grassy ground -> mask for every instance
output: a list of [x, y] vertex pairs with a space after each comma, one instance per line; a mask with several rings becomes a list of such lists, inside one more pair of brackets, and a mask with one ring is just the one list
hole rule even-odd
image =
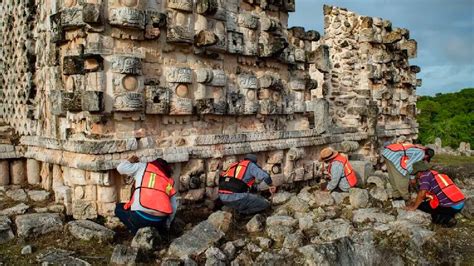
[[469, 164], [474, 165], [474, 156], [469, 157], [465, 156], [457, 156], [441, 154], [439, 155], [435, 155], [433, 158], [432, 163], [437, 164], [447, 165], [456, 166]]

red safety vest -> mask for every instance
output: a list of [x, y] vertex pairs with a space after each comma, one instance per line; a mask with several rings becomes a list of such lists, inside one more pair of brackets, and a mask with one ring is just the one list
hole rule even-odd
[[249, 160], [242, 160], [242, 161], [231, 164], [227, 170], [221, 177], [223, 181], [221, 182], [220, 180], [220, 186], [223, 189], [219, 189], [220, 194], [221, 193], [232, 193], [234, 192], [224, 188], [228, 186], [225, 186], [227, 182], [232, 181], [230, 179], [234, 178], [241, 181], [246, 184], [248, 188], [251, 188], [255, 181], [254, 177], [250, 181], [246, 182], [243, 182], [243, 179], [247, 171], [248, 165], [252, 162]]
[[332, 159], [328, 166], [328, 171], [330, 175], [331, 173], [331, 172], [332, 163], [335, 161], [341, 162], [343, 165], [344, 170], [344, 174], [350, 186], [353, 187], [357, 184], [357, 179], [356, 174], [349, 162], [347, 158], [340, 154], [339, 154], [333, 159]]
[[426, 148], [420, 145], [412, 144], [400, 144], [396, 143], [398, 144], [391, 144], [385, 147], [388, 149], [395, 152], [402, 151], [404, 152], [404, 154], [401, 158], [400, 161], [400, 165], [403, 169], [407, 170], [407, 162], [409, 159], [409, 158], [406, 154], [406, 150], [410, 148], [418, 148], [424, 150]]
[[[449, 199], [454, 203], [464, 201], [465, 197], [462, 192], [446, 174], [440, 174], [433, 170], [429, 171], [433, 174], [438, 185], [441, 190], [447, 197]], [[430, 200], [430, 206], [434, 209], [438, 207], [439, 201], [436, 194], [428, 191], [427, 196]]]
[[177, 193], [174, 188], [174, 180], [166, 176], [164, 172], [160, 170], [160, 168], [155, 165], [148, 163], [144, 172], [143, 176], [135, 181], [134, 190], [131, 199], [124, 207], [126, 209], [132, 208], [132, 210], [149, 212], [155, 211], [167, 214], [171, 214], [173, 210], [171, 205], [170, 198]]

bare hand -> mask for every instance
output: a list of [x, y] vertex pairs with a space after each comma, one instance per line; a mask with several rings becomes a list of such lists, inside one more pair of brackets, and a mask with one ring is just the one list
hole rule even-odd
[[137, 163], [139, 162], [139, 158], [135, 155], [132, 156], [127, 160], [131, 163]]
[[270, 186], [269, 189], [269, 191], [272, 195], [276, 193], [277, 189], [277, 187], [275, 186]]

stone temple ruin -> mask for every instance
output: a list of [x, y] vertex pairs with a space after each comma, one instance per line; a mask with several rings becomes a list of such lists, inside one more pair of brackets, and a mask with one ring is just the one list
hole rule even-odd
[[422, 82], [415, 77], [421, 68], [409, 65], [408, 59], [416, 56], [416, 42], [410, 38], [408, 30], [393, 27], [390, 21], [358, 15], [343, 8], [324, 6], [325, 34], [299, 27], [288, 28], [288, 12], [295, 11], [295, 0], [16, 0], [1, 2], [0, 7], [0, 185], [37, 185], [54, 192], [56, 202], [64, 204], [68, 214], [80, 219], [113, 215], [115, 202], [129, 200], [130, 187], [114, 169], [120, 161], [136, 154], [145, 162], [160, 156], [174, 164], [176, 182], [182, 198], [189, 201], [215, 198], [218, 172], [234, 160], [250, 152], [257, 153], [260, 163], [279, 184], [315, 179], [320, 171], [317, 157], [321, 149], [329, 145], [348, 154], [351, 160], [369, 161], [376, 166], [381, 143], [401, 135], [413, 140], [417, 135], [415, 88]]

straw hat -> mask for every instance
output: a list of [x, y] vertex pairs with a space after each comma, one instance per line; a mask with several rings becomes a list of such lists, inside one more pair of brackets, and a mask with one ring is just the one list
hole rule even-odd
[[326, 161], [330, 160], [334, 158], [338, 155], [338, 152], [333, 150], [332, 148], [328, 147], [329, 148], [325, 148], [320, 152], [319, 161]]

